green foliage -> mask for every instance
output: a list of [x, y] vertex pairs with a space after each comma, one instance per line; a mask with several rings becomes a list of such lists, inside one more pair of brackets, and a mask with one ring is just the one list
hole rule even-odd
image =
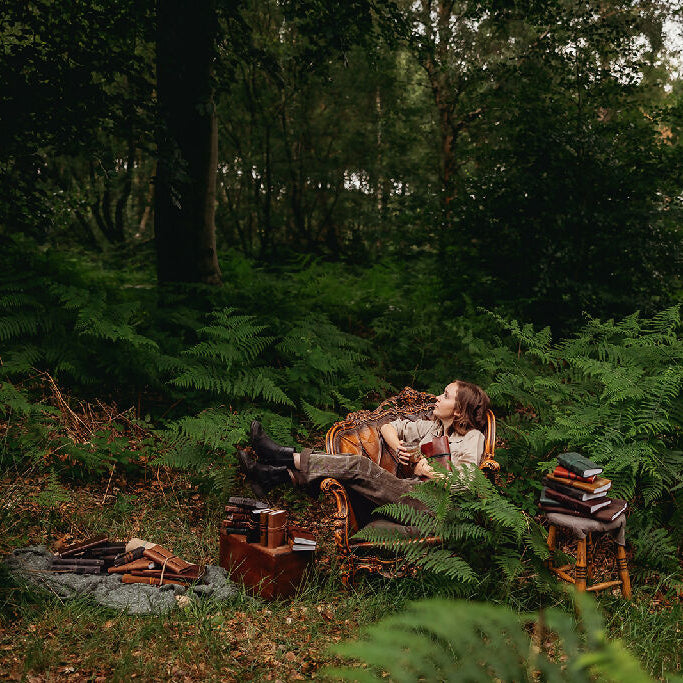
[[652, 681], [636, 659], [619, 640], [609, 640], [604, 633], [601, 615], [591, 597], [575, 593], [578, 621], [555, 607], [538, 614], [519, 614], [504, 606], [465, 601], [428, 600], [411, 603], [404, 612], [384, 619], [368, 629], [363, 640], [336, 645], [333, 650], [344, 657], [361, 660], [366, 668], [351, 667], [326, 669], [326, 675], [344, 680], [371, 681], [383, 680], [387, 674], [393, 681], [436, 680], [488, 681], [493, 680], [535, 681], [540, 679], [551, 681], [584, 681], [597, 680], [634, 683]]
[[[335, 422], [345, 411], [360, 408], [364, 396], [382, 385], [374, 370], [368, 366], [370, 346], [365, 340], [342, 330], [326, 316], [315, 311], [318, 280], [289, 278], [288, 288], [299, 293], [299, 300], [273, 309], [270, 314], [248, 315], [231, 305], [231, 296], [260, 311], [259, 293], [269, 293], [280, 278], [256, 270], [242, 271], [244, 288], [253, 287], [253, 302], [239, 291], [177, 290], [156, 298], [156, 293], [143, 286], [144, 272], [130, 277], [93, 267], [85, 258], [35, 252], [30, 241], [16, 238], [1, 256], [7, 266], [5, 278], [0, 280], [0, 334], [6, 346], [0, 368], [2, 410], [24, 415], [34, 400], [7, 381], [46, 371], [65, 389], [76, 389], [81, 396], [104, 396], [113, 391], [119, 401], [141, 404], [144, 394], [154, 393], [156, 402], [172, 406], [165, 420], [169, 444], [161, 449], [155, 462], [195, 469], [229, 481], [231, 458], [225, 459], [236, 443], [243, 442], [251, 419], [260, 418], [275, 437], [292, 443], [297, 430], [305, 437], [310, 429]], [[125, 444], [93, 434], [87, 445], [65, 441], [55, 445], [91, 470], [128, 460]], [[40, 407], [35, 416], [44, 415], [45, 407]], [[20, 277], [19, 272], [34, 274]]]
[[536, 539], [541, 533], [535, 522], [512, 504], [489, 482], [479, 470], [464, 474], [453, 472], [441, 481], [435, 480], [424, 482], [411, 491], [410, 497], [420, 501], [426, 509], [421, 510], [402, 502], [383, 506], [377, 511], [420, 530], [420, 537], [437, 536], [442, 540], [440, 546], [426, 546], [421, 540], [407, 539], [391, 531], [366, 528], [357, 534], [358, 538], [382, 544], [404, 556], [405, 560], [437, 575], [446, 577], [455, 589], [459, 583], [462, 590], [469, 584], [479, 591], [504, 589], [524, 569], [520, 560], [525, 547], [529, 548], [536, 567], [547, 557], [547, 547]]
[[519, 476], [520, 485], [512, 485], [511, 494], [530, 511], [536, 491], [521, 488], [521, 481], [540, 480], [540, 473], [557, 464], [552, 456], [566, 450], [578, 450], [604, 467], [605, 475], [613, 480], [613, 492], [638, 506], [659, 503], [673, 513], [675, 491], [683, 484], [683, 457], [681, 448], [683, 367], [680, 309], [677, 305], [649, 318], [634, 314], [618, 322], [592, 319], [580, 330], [566, 340], [553, 344], [547, 329], [535, 333], [533, 328], [492, 316], [509, 336], [494, 348], [481, 345], [479, 366], [492, 379], [487, 388], [495, 406], [510, 413], [502, 425], [501, 434], [506, 443], [500, 457], [504, 468]]
[[63, 502], [68, 502], [71, 497], [68, 492], [61, 484], [57, 475], [53, 469], [49, 473], [48, 478], [44, 487], [36, 496], [36, 502], [42, 507], [51, 509], [56, 508]]

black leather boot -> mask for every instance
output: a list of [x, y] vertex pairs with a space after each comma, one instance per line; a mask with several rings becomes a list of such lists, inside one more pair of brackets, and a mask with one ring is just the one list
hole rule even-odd
[[251, 424], [251, 440], [252, 446], [261, 461], [273, 465], [294, 468], [293, 454], [295, 448], [282, 446], [273, 441], [265, 432], [260, 422], [255, 420]]
[[260, 498], [266, 497], [268, 492], [273, 488], [284, 483], [291, 484], [292, 480], [287, 468], [268, 465], [259, 463], [246, 452], [242, 450], [238, 450], [238, 459], [240, 466], [251, 486], [256, 496]]

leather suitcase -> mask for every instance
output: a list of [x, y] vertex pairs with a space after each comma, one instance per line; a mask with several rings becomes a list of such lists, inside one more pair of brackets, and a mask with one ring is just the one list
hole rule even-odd
[[312, 565], [314, 552], [294, 552], [287, 544], [276, 548], [268, 548], [256, 543], [248, 543], [245, 535], [229, 534], [220, 532], [220, 555], [219, 564], [229, 572], [233, 580], [240, 580], [254, 593], [265, 599], [284, 597], [294, 594], [302, 581], [307, 568]]

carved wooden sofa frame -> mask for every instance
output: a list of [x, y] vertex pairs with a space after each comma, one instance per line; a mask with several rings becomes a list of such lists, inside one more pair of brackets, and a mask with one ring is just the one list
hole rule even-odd
[[[356, 454], [368, 457], [390, 471], [394, 468], [393, 456], [385, 445], [379, 431], [382, 425], [397, 419], [422, 419], [430, 417], [437, 398], [433, 395], [406, 387], [399, 394], [384, 401], [373, 411], [359, 411], [348, 414], [346, 419], [332, 426], [326, 434], [326, 453], [331, 454]], [[362, 501], [352, 501], [350, 494], [338, 480], [327, 478], [321, 482], [321, 490], [336, 502], [334, 517], [334, 537], [341, 563], [342, 583], [347, 587], [353, 584], [358, 571], [376, 572], [388, 577], [395, 578], [416, 572], [415, 568], [399, 557], [386, 557], [386, 548], [380, 544], [358, 541], [351, 539], [365, 524], [369, 515], [358, 509]], [[499, 463], [495, 461], [496, 426], [494, 413], [488, 410], [484, 452], [480, 468], [488, 477], [495, 477], [500, 467]], [[435, 545], [441, 542], [437, 536], [419, 540], [425, 545]]]

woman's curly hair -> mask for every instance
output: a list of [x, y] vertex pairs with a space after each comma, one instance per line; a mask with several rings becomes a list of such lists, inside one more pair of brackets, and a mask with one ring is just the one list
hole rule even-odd
[[459, 435], [463, 435], [472, 429], [477, 429], [485, 433], [487, 425], [487, 412], [490, 408], [490, 399], [484, 390], [475, 384], [464, 381], [456, 380], [457, 390], [454, 413], [454, 419], [450, 429]]

